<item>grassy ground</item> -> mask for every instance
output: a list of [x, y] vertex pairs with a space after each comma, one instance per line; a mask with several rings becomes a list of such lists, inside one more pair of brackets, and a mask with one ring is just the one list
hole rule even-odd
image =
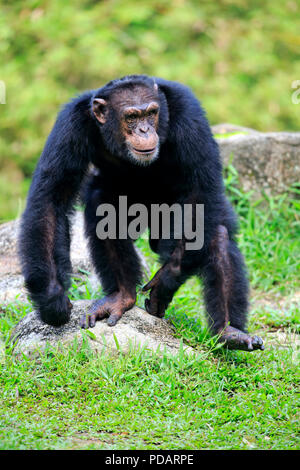
[[[2, 400], [0, 423], [0, 449], [294, 449], [299, 448], [299, 394], [299, 359], [297, 355], [296, 338], [300, 322], [299, 296], [296, 291], [299, 286], [299, 203], [296, 199], [295, 191], [274, 199], [266, 198], [258, 203], [251, 202], [250, 195], [241, 194], [235, 185], [236, 173], [231, 169], [227, 175], [229, 194], [240, 215], [241, 231], [239, 242], [249, 267], [252, 290], [252, 303], [249, 328], [262, 336], [266, 344], [266, 351], [252, 353], [223, 351], [209, 335], [205, 325], [200, 281], [193, 278], [180, 288], [166, 314], [176, 327], [176, 334], [198, 351], [196, 357], [188, 357], [181, 351], [177, 357], [159, 357], [145, 349], [115, 357], [94, 355], [85, 343], [80, 347], [75, 344], [63, 352], [48, 350], [38, 358], [24, 357], [18, 360], [9, 351], [1, 356], [0, 389]], [[31, 307], [17, 303], [2, 309], [0, 324], [3, 341], [7, 340], [10, 330]], [[97, 297], [100, 292], [94, 292], [86, 282], [74, 280], [71, 292], [72, 299]], [[144, 241], [140, 240], [139, 245], [146, 255], [153, 274], [158, 264]], [[138, 304], [142, 307], [144, 298], [139, 293]]]

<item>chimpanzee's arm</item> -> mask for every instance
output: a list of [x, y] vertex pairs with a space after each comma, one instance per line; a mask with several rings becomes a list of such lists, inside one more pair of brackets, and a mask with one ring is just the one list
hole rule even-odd
[[93, 142], [88, 142], [89, 130], [89, 125], [88, 117], [82, 113], [82, 107], [88, 107], [90, 95], [84, 95], [68, 105], [61, 112], [49, 136], [35, 172], [33, 178], [27, 201], [27, 206], [22, 217], [19, 241], [19, 249], [23, 273], [29, 294], [43, 321], [49, 324], [57, 326], [66, 323], [70, 317], [71, 304], [65, 293], [69, 286], [69, 278], [71, 267], [69, 251], [70, 247], [69, 222], [68, 217], [72, 211], [73, 204], [89, 162], [89, 154], [92, 150]]

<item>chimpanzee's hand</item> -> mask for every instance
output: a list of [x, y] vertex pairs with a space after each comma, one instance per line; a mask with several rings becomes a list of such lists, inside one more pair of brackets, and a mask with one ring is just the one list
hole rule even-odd
[[147, 312], [160, 318], [164, 316], [166, 310], [173, 297], [175, 290], [176, 292], [177, 286], [176, 279], [173, 274], [171, 264], [166, 264], [156, 273], [152, 280], [143, 287], [143, 292], [150, 291], [150, 299], [145, 299], [145, 307]]
[[150, 299], [145, 299], [145, 307], [148, 313], [162, 318], [163, 317], [168, 306], [172, 299], [174, 294], [180, 285], [181, 263], [184, 252], [184, 243], [182, 239], [174, 250], [168, 262], [165, 263], [156, 273], [152, 280], [143, 287], [143, 292], [150, 290]]
[[80, 322], [81, 328], [85, 328], [94, 327], [97, 320], [100, 320], [108, 316], [107, 324], [113, 327], [122, 316], [124, 312], [128, 310], [134, 306], [136, 299], [136, 297], [124, 292], [115, 292], [107, 296], [94, 302], [93, 303], [88, 313], [82, 316]]
[[38, 308], [38, 312], [40, 317], [42, 321], [48, 324], [53, 326], [58, 327], [67, 323], [70, 319], [71, 314], [71, 310], [73, 306], [68, 297], [62, 291], [60, 286], [58, 291], [52, 293], [52, 295], [48, 294], [46, 301], [40, 304]]

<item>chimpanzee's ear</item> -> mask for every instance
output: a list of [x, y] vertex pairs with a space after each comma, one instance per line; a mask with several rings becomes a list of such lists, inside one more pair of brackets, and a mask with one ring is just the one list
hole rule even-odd
[[93, 101], [92, 109], [95, 116], [100, 123], [103, 124], [106, 122], [107, 113], [108, 109], [107, 107], [107, 103], [104, 99], [100, 98], [95, 98]]
[[156, 82], [154, 84], [154, 89], [157, 93], [158, 89], [158, 86]]

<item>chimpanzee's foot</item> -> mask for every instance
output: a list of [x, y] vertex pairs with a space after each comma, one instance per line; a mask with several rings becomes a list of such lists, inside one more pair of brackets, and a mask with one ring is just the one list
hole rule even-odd
[[125, 292], [115, 292], [101, 299], [95, 301], [90, 308], [89, 312], [83, 315], [80, 320], [80, 324], [81, 328], [91, 328], [95, 326], [96, 321], [108, 317], [107, 324], [110, 326], [114, 326], [126, 311], [130, 309], [134, 306], [136, 298], [135, 295], [130, 295]]
[[229, 349], [236, 350], [253, 351], [259, 349], [264, 350], [263, 342], [261, 338], [257, 336], [250, 336], [250, 335], [228, 325], [222, 332], [219, 341], [221, 342], [225, 342], [225, 347]]

